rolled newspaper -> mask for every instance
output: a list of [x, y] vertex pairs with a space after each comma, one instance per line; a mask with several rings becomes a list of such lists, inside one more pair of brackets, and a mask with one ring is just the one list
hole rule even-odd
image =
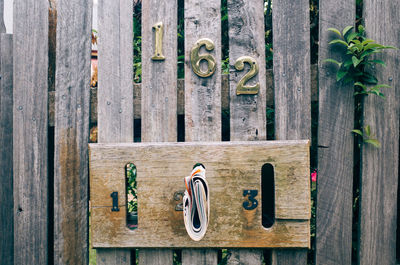
[[185, 180], [186, 190], [183, 199], [184, 212], [183, 210], [185, 227], [189, 236], [194, 240], [197, 241], [201, 240], [204, 236], [208, 227], [210, 210], [209, 192], [208, 183], [205, 176], [206, 171], [204, 165], [197, 165], [192, 171], [190, 176], [185, 177], [184, 182]]

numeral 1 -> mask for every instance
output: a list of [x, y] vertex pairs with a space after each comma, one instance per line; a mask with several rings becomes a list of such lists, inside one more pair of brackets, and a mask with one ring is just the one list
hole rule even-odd
[[110, 196], [112, 197], [112, 201], [113, 205], [111, 211], [120, 211], [120, 209], [118, 207], [118, 192], [112, 192]]
[[152, 28], [155, 33], [155, 50], [152, 60], [165, 60], [165, 58], [162, 53], [163, 33], [163, 23], [161, 22], [157, 22]]

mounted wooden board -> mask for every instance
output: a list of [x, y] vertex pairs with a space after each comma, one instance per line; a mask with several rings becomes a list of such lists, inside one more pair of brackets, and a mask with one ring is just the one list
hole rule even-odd
[[[310, 221], [309, 140], [293, 141], [229, 142], [212, 142], [109, 144], [90, 144], [90, 183], [92, 234], [92, 246], [98, 248], [121, 247], [170, 247], [182, 248], [211, 247], [230, 248], [253, 247], [299, 247], [306, 248], [310, 246]], [[189, 174], [194, 164], [200, 162], [206, 166], [206, 176], [209, 183], [211, 210], [209, 227], [204, 238], [197, 242], [190, 239], [185, 230], [182, 211], [174, 210], [181, 200], [176, 200], [175, 193], [184, 190], [183, 178]], [[265, 163], [269, 163], [274, 167], [275, 189], [275, 224], [268, 230], [261, 225], [261, 169]], [[126, 225], [125, 165], [132, 162], [137, 166], [138, 227], [135, 231], [128, 229]], [[260, 202], [254, 210], [244, 210], [243, 203], [249, 200], [243, 196], [244, 190], [259, 190], [258, 195], [254, 198]], [[113, 203], [111, 196], [113, 192], [118, 192], [119, 211], [112, 211]]]

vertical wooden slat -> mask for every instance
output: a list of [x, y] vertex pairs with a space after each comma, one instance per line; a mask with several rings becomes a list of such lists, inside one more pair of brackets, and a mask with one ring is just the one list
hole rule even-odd
[[[177, 0], [167, 1], [150, 0], [142, 2], [142, 106], [142, 142], [150, 142], [177, 141], [177, 36]], [[139, 251], [139, 264], [157, 264], [161, 265], [173, 263], [173, 251], [170, 249], [144, 249]], [[163, 60], [152, 60], [156, 49], [156, 31], [151, 27], [161, 22], [162, 24], [162, 43], [157, 43], [162, 45], [162, 53], [166, 59]]]
[[334, 46], [327, 44], [334, 38], [338, 36], [326, 30], [331, 27], [342, 29], [349, 25], [353, 25], [355, 21], [355, 2], [343, 0], [336, 1], [324, 0], [320, 1], [319, 56], [319, 110], [318, 133], [318, 185], [316, 227], [316, 264], [324, 265], [351, 264], [352, 230], [353, 162], [353, 136], [351, 131], [354, 127], [354, 97], [352, 84], [336, 83], [336, 66], [322, 61], [328, 58], [342, 59], [343, 46]]
[[[311, 139], [311, 109], [310, 105], [311, 101], [310, 62], [310, 37], [309, 4], [308, 0], [301, 0], [297, 1], [287, 0], [283, 0], [274, 2], [273, 13], [273, 38], [274, 56], [273, 61], [275, 92], [275, 135], [277, 140]], [[307, 250], [275, 250], [272, 257], [273, 264], [297, 264], [295, 265], [307, 264]]]
[[[9, 265], [14, 264], [13, 259], [13, 244], [14, 240], [13, 225], [13, 175], [13, 131], [13, 52], [12, 35], [2, 33], [0, 41], [0, 127], [0, 183], [0, 231], [1, 235], [0, 240], [0, 264]], [[0, 21], [2, 21], [1, 14], [0, 15]]]
[[[217, 0], [203, 1], [189, 0], [185, 2], [185, 104], [185, 141], [221, 141], [221, 68], [220, 64], [221, 60], [221, 14], [220, 12], [221, 2]], [[196, 42], [203, 38], [208, 38], [214, 43], [215, 47], [213, 51], [205, 51], [203, 47], [199, 52], [213, 55], [216, 62], [216, 70], [214, 74], [209, 77], [200, 77], [195, 74], [191, 66], [190, 53]], [[182, 264], [217, 264], [217, 250], [205, 250], [184, 249], [182, 252]]]
[[88, 264], [88, 152], [89, 124], [90, 88], [91, 33], [92, 7], [92, 0], [58, 0], [57, 5], [57, 48], [56, 59], [55, 134], [54, 185], [54, 264]]
[[[99, 38], [98, 45], [98, 143], [123, 142], [133, 142], [133, 51], [132, 47], [133, 35], [133, 4], [131, 0], [119, 0], [113, 1], [103, 0], [99, 0], [98, 7]], [[129, 265], [131, 262], [130, 250], [113, 250], [97, 249], [97, 261], [101, 264], [124, 264]]]
[[4, 19], [4, 0], [0, 0], [0, 33], [6, 33], [6, 31]]
[[[387, 68], [377, 66], [376, 71], [377, 77], [380, 82], [388, 84], [393, 87], [383, 89], [386, 99], [373, 96], [366, 97], [364, 105], [364, 125], [370, 125], [373, 132], [382, 145], [380, 149], [364, 143], [362, 151], [362, 164], [360, 234], [360, 264], [396, 264], [396, 221], [398, 174], [399, 122], [399, 97], [400, 73], [398, 69], [400, 62], [399, 50], [385, 52], [378, 57], [386, 62]], [[399, 1], [388, 1], [366, 0], [364, 6], [365, 27], [368, 37], [386, 45], [400, 46], [400, 18], [399, 14], [400, 6]]]
[[[228, 0], [229, 41], [230, 75], [230, 137], [231, 141], [250, 140], [266, 140], [266, 84], [265, 55], [264, 14], [263, 10], [264, 4], [264, 0], [249, 0], [245, 1], [237, 0]], [[256, 61], [259, 67], [259, 73], [249, 82], [245, 85], [252, 85], [259, 83], [260, 87], [257, 95], [237, 95], [236, 91], [238, 83], [249, 70], [251, 66], [245, 65], [244, 71], [237, 71], [234, 66], [237, 59], [243, 56], [250, 56]], [[263, 251], [259, 249], [250, 250], [242, 249], [230, 250], [230, 254], [228, 260], [228, 264], [262, 264]]]
[[14, 264], [48, 264], [48, 150], [48, 134], [47, 130], [48, 120], [48, 87], [47, 82], [48, 72], [48, 0], [14, 0], [13, 26], [14, 38], [13, 44], [14, 56], [14, 89], [13, 94], [14, 106], [13, 110], [14, 180]]
[[[203, 1], [193, 0], [189, 0], [185, 2], [185, 98], [185, 141], [221, 141], [221, 70], [220, 66], [221, 58], [221, 26], [220, 1], [216, 0]], [[199, 77], [193, 72], [190, 59], [190, 51], [198, 40], [203, 38], [207, 38], [213, 41], [215, 47], [213, 51], [209, 52], [202, 48], [199, 54], [210, 53], [215, 57], [217, 67], [215, 72], [212, 76], [205, 78]]]

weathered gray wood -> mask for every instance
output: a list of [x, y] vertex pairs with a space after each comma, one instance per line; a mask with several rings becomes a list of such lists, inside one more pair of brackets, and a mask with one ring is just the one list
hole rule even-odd
[[[230, 73], [229, 77], [230, 95], [230, 137], [231, 141], [246, 140], [266, 140], [266, 82], [265, 57], [264, 0], [259, 0], [255, 1], [251, 0], [244, 1], [240, 0], [228, 0], [229, 42]], [[259, 82], [260, 87], [257, 95], [237, 95], [237, 87], [239, 82], [250, 69], [250, 65], [246, 64], [244, 71], [237, 71], [234, 66], [237, 59], [243, 56], [249, 56], [256, 60], [259, 67], [259, 73], [245, 85], [254, 85]], [[262, 264], [263, 253], [262, 249], [246, 250], [231, 249], [231, 254], [228, 259], [228, 264]]]
[[[185, 141], [221, 141], [221, 69], [220, 65], [221, 59], [221, 51], [219, 47], [221, 46], [221, 10], [220, 12], [221, 1], [215, 0], [205, 1], [189, 0], [185, 2], [185, 67]], [[216, 64], [216, 69], [214, 74], [206, 78], [197, 76], [193, 71], [190, 58], [190, 51], [198, 40], [204, 38], [208, 38], [214, 43], [215, 47], [213, 51], [206, 51], [203, 47], [199, 53], [208, 53], [215, 57]], [[207, 253], [201, 250], [186, 249], [182, 251], [182, 257], [183, 265], [190, 264], [204, 264], [204, 261], [208, 261], [208, 264], [217, 264], [217, 250], [212, 250]], [[193, 259], [186, 258], [186, 255]]]
[[14, 0], [13, 27], [14, 37], [13, 46], [14, 54], [13, 63], [14, 83], [13, 99], [14, 103], [13, 114], [13, 141], [14, 149], [13, 154], [14, 164], [14, 264], [48, 264], [48, 258], [48, 135], [47, 128], [48, 120], [47, 116], [48, 92], [47, 78], [48, 74], [48, 0]]
[[[98, 45], [98, 142], [108, 143], [111, 142], [133, 142], [133, 53], [132, 49], [133, 33], [133, 22], [132, 18], [133, 10], [133, 3], [129, 0], [119, 0], [115, 1], [99, 0], [98, 7], [99, 38]], [[109, 250], [97, 249], [97, 262], [106, 261], [102, 264], [130, 264], [130, 250]]]
[[[185, 141], [221, 141], [221, 69], [220, 65], [221, 59], [220, 43], [221, 43], [220, 1], [216, 0], [205, 1], [189, 0], [185, 3]], [[203, 38], [207, 38], [214, 42], [215, 48], [211, 52], [201, 49], [200, 54], [206, 53], [214, 56], [216, 63], [216, 71], [212, 76], [204, 78], [196, 75], [192, 69], [190, 58], [190, 51], [198, 40]]]
[[0, 0], [0, 33], [5, 33], [6, 31], [4, 20], [4, 0]]
[[0, 231], [1, 235], [0, 240], [0, 264], [9, 265], [14, 264], [13, 259], [13, 244], [14, 240], [13, 225], [14, 221], [13, 216], [13, 153], [13, 102], [13, 52], [12, 35], [2, 33], [0, 40], [0, 113], [0, 183]]
[[132, 1], [128, 0], [109, 1], [103, 0], [99, 0], [98, 7], [99, 36], [98, 43], [98, 108], [99, 142], [133, 142], [133, 137], [131, 133], [133, 130], [133, 106], [132, 102], [133, 94], [133, 53], [132, 49], [133, 31], [133, 19], [132, 21], [133, 8]]
[[54, 170], [54, 264], [88, 264], [88, 186], [89, 182], [88, 175], [88, 154], [89, 122], [90, 92], [90, 77], [92, 4], [92, 0], [58, 0], [57, 5], [57, 40], [55, 94], [56, 92], [55, 109], [55, 147]]
[[[309, 2], [305, 0], [294, 1], [290, 0], [274, 1], [273, 24], [273, 40], [274, 54], [273, 61], [275, 97], [275, 137], [280, 140], [301, 139], [311, 139], [311, 110], [310, 51]], [[307, 264], [307, 250], [274, 250], [272, 258], [273, 262], [280, 264], [297, 264], [295, 265]]]
[[[165, 1], [151, 0], [142, 2], [142, 98], [142, 132], [141, 136], [143, 142], [152, 142], [177, 141], [177, 40], [176, 36], [177, 28], [177, 0]], [[139, 264], [172, 264], [173, 260], [173, 251], [170, 249], [157, 249], [145, 250], [143, 249], [139, 251]], [[162, 52], [165, 58], [164, 60], [153, 60], [152, 58], [155, 52], [156, 40], [156, 34], [152, 27], [159, 22], [163, 23]]]
[[[266, 81], [265, 58], [264, 14], [263, 10], [264, 0], [249, 0], [245, 1], [241, 0], [228, 0], [228, 7], [229, 29], [229, 47], [230, 69], [229, 81], [230, 87], [230, 128], [231, 140], [266, 140]], [[244, 71], [237, 71], [234, 66], [237, 59], [243, 56], [249, 56], [256, 60], [259, 67], [259, 72], [253, 79], [246, 83], [246, 85], [254, 85], [259, 82], [260, 87], [257, 95], [236, 95], [238, 83], [250, 68], [246, 62]]]
[[[142, 2], [142, 103], [142, 142], [152, 141], [156, 142], [171, 141], [177, 141], [177, 39], [176, 35], [177, 29], [177, 0], [164, 1], [152, 0]], [[162, 53], [166, 59], [163, 60], [152, 60], [155, 51], [156, 33], [152, 28], [157, 22], [162, 22], [163, 26]]]
[[[375, 96], [368, 96], [364, 102], [364, 125], [370, 125], [372, 131], [381, 144], [381, 148], [377, 148], [364, 144], [362, 149], [361, 190], [360, 244], [360, 264], [396, 264], [396, 221], [398, 174], [399, 142], [399, 95], [400, 75], [398, 68], [400, 61], [400, 51], [387, 51], [378, 57], [386, 62], [387, 68], [377, 67], [376, 72], [378, 80], [383, 83], [389, 84], [392, 88], [383, 88], [386, 100]], [[400, 46], [400, 17], [398, 12], [400, 5], [399, 1], [386, 1], [366, 0], [364, 4], [364, 10], [365, 24], [368, 37], [386, 45]]]
[[[131, 253], [125, 249], [101, 249], [97, 250], [97, 265], [115, 265], [132, 264], [130, 263], [131, 257]], [[99, 258], [99, 254], [100, 252], [100, 256]]]
[[328, 58], [342, 59], [343, 46], [333, 46], [328, 44], [332, 39], [337, 37], [334, 33], [328, 32], [327, 29], [333, 27], [341, 29], [353, 24], [355, 20], [355, 2], [343, 0], [337, 1], [321, 0], [320, 5], [320, 25], [319, 32], [320, 36], [319, 55], [319, 106], [318, 139], [318, 183], [316, 226], [316, 264], [324, 265], [351, 264], [352, 234], [352, 211], [353, 189], [353, 136], [351, 131], [354, 127], [354, 101], [352, 85], [347, 85], [336, 82], [336, 66], [322, 61]]

